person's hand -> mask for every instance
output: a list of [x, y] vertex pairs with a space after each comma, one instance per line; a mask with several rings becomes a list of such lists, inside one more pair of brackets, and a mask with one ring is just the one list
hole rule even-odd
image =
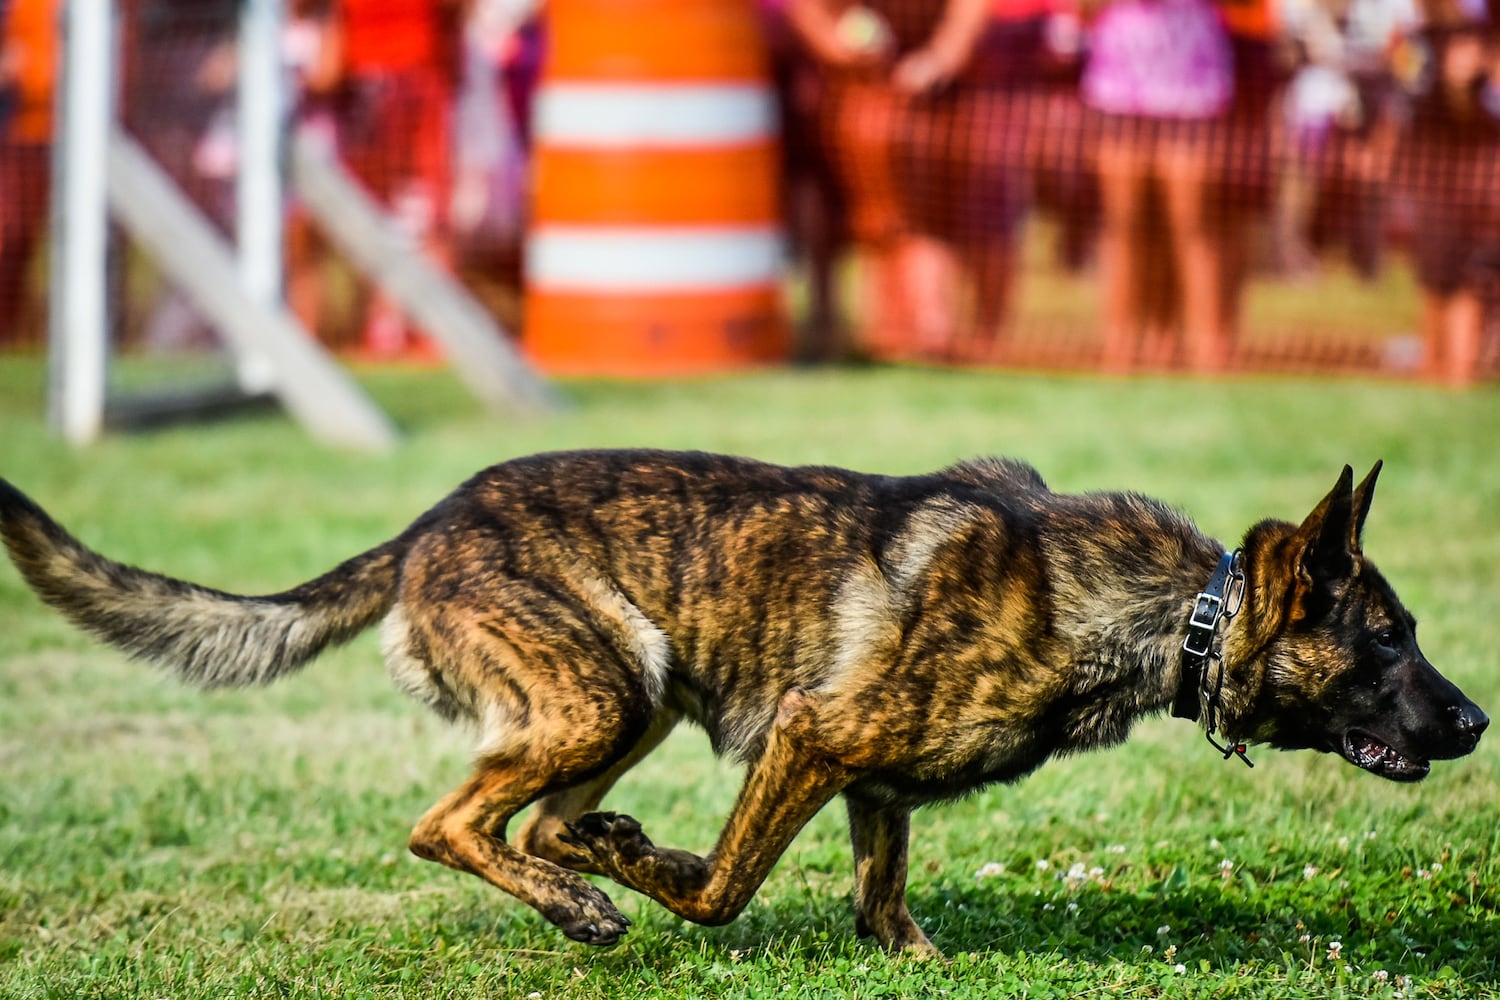
[[857, 5], [845, 11], [834, 23], [832, 41], [835, 52], [834, 59], [838, 64], [849, 67], [872, 66], [888, 61], [894, 47], [894, 39], [888, 25], [880, 15], [864, 6]]
[[963, 66], [961, 60], [954, 58], [938, 47], [929, 45], [911, 52], [897, 63], [892, 74], [892, 82], [899, 90], [914, 95], [926, 93], [951, 80]]

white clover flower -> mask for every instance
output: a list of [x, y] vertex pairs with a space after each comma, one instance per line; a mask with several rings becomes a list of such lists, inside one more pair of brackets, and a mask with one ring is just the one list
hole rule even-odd
[[1178, 974], [1185, 974], [1187, 970], [1185, 964], [1179, 963], [1174, 966], [1174, 971]]
[[1307, 933], [1303, 933], [1299, 938], [1299, 943], [1304, 944], [1308, 944], [1311, 940], [1311, 936]]
[[1319, 873], [1319, 869], [1317, 866], [1310, 864], [1305, 864], [1303, 871], [1303, 877], [1305, 880], [1309, 880], [1313, 878]]
[[1045, 859], [1039, 859], [1035, 862], [1035, 866], [1038, 871], [1044, 872], [1050, 869], [1051, 866], [1049, 861]]
[[1164, 936], [1171, 932], [1171, 926], [1164, 924], [1157, 928], [1156, 932], [1158, 936]]
[[1172, 961], [1176, 956], [1178, 950], [1175, 944], [1168, 947], [1163, 953], [1163, 956], [1166, 961]]
[[1434, 874], [1442, 871], [1443, 867], [1442, 863], [1438, 862], [1434, 862], [1432, 865], [1431, 870]]
[[1340, 940], [1334, 940], [1329, 942], [1327, 955], [1330, 961], [1341, 961], [1341, 953], [1343, 945]]
[[1101, 878], [1105, 873], [1105, 868], [1098, 866], [1089, 869], [1088, 874], [1090, 878], [1097, 879]]
[[1372, 979], [1376, 984], [1381, 985], [1385, 984], [1389, 977], [1389, 973], [1385, 970], [1377, 970], [1372, 973]]
[[1416, 875], [1419, 879], [1430, 880], [1433, 874], [1427, 869], [1420, 868], [1416, 870]]
[[1005, 869], [1004, 864], [992, 861], [984, 864], [976, 873], [976, 877], [981, 879], [986, 878], [998, 877], [1004, 873]]
[[1079, 908], [1079, 904], [1075, 902], [1069, 902], [1066, 908], [1068, 913], [1076, 913]]
[[1124, 844], [1114, 844], [1108, 846], [1106, 849], [1106, 853], [1117, 854], [1125, 854], [1127, 850]]

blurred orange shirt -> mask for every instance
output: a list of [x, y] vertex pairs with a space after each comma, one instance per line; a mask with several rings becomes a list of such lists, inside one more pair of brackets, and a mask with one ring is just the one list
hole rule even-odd
[[4, 26], [4, 60], [14, 71], [13, 83], [17, 92], [17, 105], [8, 138], [12, 141], [31, 144], [49, 142], [52, 136], [53, 96], [57, 63], [59, 0], [11, 0]]
[[347, 67], [354, 73], [400, 71], [420, 68], [429, 69], [442, 64], [450, 54], [451, 47], [443, 36], [443, 20], [438, 10], [441, 4], [432, 0], [340, 0]]
[[991, 17], [997, 20], [1016, 21], [1045, 16], [1066, 5], [1057, 3], [1053, 0], [991, 0], [990, 9]]
[[1279, 22], [1277, 0], [1217, 0], [1226, 28], [1230, 34], [1238, 38], [1271, 41], [1277, 37]]

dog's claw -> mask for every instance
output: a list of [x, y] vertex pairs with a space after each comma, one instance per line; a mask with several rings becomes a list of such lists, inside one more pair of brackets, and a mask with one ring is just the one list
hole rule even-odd
[[621, 923], [610, 923], [603, 927], [596, 923], [591, 922], [587, 924], [561, 928], [565, 935], [572, 940], [585, 944], [602, 947], [616, 944], [624, 934], [626, 929]]
[[[568, 833], [557, 835], [559, 840], [578, 851], [569, 860], [576, 866], [604, 865], [611, 856], [635, 857], [651, 850], [653, 845], [645, 835], [639, 821], [628, 815], [595, 812], [587, 814], [564, 825]], [[607, 875], [608, 869], [584, 868]]]
[[630, 925], [630, 921], [620, 913], [606, 895], [587, 883], [581, 883], [583, 888], [573, 899], [571, 904], [545, 914], [571, 940], [594, 946], [607, 946], [617, 943]]
[[577, 846], [587, 846], [579, 841], [589, 841], [606, 835], [612, 827], [633, 827], [634, 831], [640, 831], [640, 824], [631, 817], [608, 812], [591, 812], [572, 821], [565, 822], [564, 826], [573, 839], [571, 840], [559, 835], [559, 839]]

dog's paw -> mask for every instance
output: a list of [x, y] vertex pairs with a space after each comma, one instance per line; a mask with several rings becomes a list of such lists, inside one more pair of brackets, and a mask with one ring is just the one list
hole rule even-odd
[[612, 813], [594, 812], [566, 824], [567, 833], [558, 834], [558, 839], [576, 852], [571, 861], [582, 866], [597, 866], [606, 872], [618, 867], [617, 862], [636, 860], [650, 853], [654, 845], [645, 835], [639, 822], [630, 816]]
[[558, 912], [545, 914], [569, 939], [594, 946], [609, 946], [618, 942], [630, 925], [630, 920], [618, 911], [608, 896], [594, 886], [584, 883], [582, 888], [571, 894], [570, 905]]

